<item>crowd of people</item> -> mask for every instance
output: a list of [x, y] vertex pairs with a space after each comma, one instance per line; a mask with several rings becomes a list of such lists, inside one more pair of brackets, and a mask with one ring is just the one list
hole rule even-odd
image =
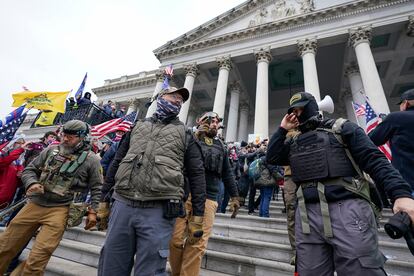
[[[190, 97], [187, 88], [168, 87], [162, 90], [157, 97], [157, 107], [153, 116], [136, 122], [129, 132], [118, 132], [113, 139], [100, 140], [89, 136], [89, 126], [82, 121], [70, 120], [55, 132], [47, 132], [38, 142], [27, 142], [23, 136], [17, 136], [0, 153], [0, 210], [26, 199], [26, 204], [9, 212], [3, 221], [7, 226], [0, 236], [0, 274], [15, 273], [19, 275], [42, 275], [53, 252], [57, 247], [66, 228], [79, 226], [85, 216], [84, 229], [106, 231], [106, 239], [99, 258], [98, 275], [129, 275], [134, 267], [134, 275], [166, 275], [166, 265], [168, 257], [172, 275], [199, 275], [201, 264], [212, 230], [216, 212], [226, 213], [229, 209], [232, 219], [237, 217], [239, 207], [247, 208], [249, 216], [257, 212], [264, 218], [270, 218], [270, 201], [277, 198], [281, 188], [287, 219], [287, 226], [292, 252], [291, 264], [296, 265], [299, 275], [339, 275], [386, 275], [384, 269], [385, 256], [378, 249], [376, 217], [384, 202], [390, 200], [395, 213], [404, 212], [414, 221], [413, 178], [414, 146], [412, 142], [414, 137], [414, 90], [402, 94], [399, 112], [391, 113], [369, 137], [358, 125], [344, 119], [326, 119], [321, 115], [315, 97], [302, 91], [291, 98], [287, 112], [273, 136], [258, 143], [235, 142], [225, 143], [219, 137], [222, 120], [216, 112], [207, 112], [198, 117], [196, 129], [189, 129], [177, 118], [182, 105]], [[118, 109], [109, 101], [101, 108], [113, 118], [125, 116], [125, 106]], [[392, 165], [376, 147], [388, 141], [392, 144]], [[19, 262], [19, 255], [35, 234], [36, 238], [26, 261]], [[76, 104], [90, 104], [90, 95], [86, 94]], [[383, 196], [375, 196], [378, 189]]]
[[[126, 107], [125, 105], [120, 105], [115, 103], [110, 100], [109, 99], [105, 105], [103, 102], [98, 102], [98, 103], [97, 107], [99, 108], [106, 114], [111, 118], [121, 118], [125, 116], [127, 112]], [[91, 98], [92, 96], [90, 92], [85, 92], [83, 96], [79, 96], [78, 98], [71, 97], [67, 99], [66, 104], [66, 111], [70, 110], [77, 109], [82, 106], [87, 106], [93, 103], [92, 99]]]

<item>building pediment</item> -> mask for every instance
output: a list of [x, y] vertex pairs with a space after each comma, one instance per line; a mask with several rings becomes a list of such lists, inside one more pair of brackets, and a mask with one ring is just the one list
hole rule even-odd
[[[202, 49], [252, 38], [257, 35], [269, 34], [289, 30], [340, 18], [372, 10], [406, 2], [410, 0], [371, 0], [349, 1], [342, 0], [324, 1], [308, 0], [253, 0], [242, 3], [238, 6], [173, 40], [168, 42], [154, 51], [157, 58], [162, 62], [163, 59]], [[329, 6], [325, 3], [329, 1]]]

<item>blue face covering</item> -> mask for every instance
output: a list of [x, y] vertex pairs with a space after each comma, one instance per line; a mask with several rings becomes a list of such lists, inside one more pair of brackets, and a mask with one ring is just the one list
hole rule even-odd
[[155, 112], [158, 118], [162, 120], [169, 117], [174, 117], [178, 115], [180, 111], [181, 107], [181, 105], [175, 105], [166, 100], [161, 97], [158, 97], [157, 100], [157, 105], [156, 112]]

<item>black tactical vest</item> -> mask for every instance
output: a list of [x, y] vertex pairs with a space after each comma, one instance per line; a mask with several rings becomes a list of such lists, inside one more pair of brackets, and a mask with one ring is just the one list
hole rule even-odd
[[321, 129], [317, 129], [299, 135], [293, 139], [293, 143], [291, 144], [289, 157], [293, 181], [297, 183], [320, 180], [338, 177], [356, 176], [357, 174], [345, 152], [344, 146], [336, 139], [334, 135]]
[[213, 144], [211, 145], [207, 145], [203, 139], [200, 140], [196, 139], [199, 144], [202, 152], [205, 170], [206, 170], [206, 173], [210, 173], [215, 174], [221, 177], [224, 159], [225, 152], [223, 144], [218, 140], [217, 139], [213, 139]]

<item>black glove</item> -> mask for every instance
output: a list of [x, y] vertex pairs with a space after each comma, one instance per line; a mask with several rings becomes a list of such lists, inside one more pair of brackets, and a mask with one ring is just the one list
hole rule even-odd
[[393, 239], [398, 239], [404, 237], [406, 241], [408, 247], [412, 255], [414, 255], [414, 228], [411, 222], [410, 218], [407, 213], [403, 212], [398, 212], [392, 216], [389, 220], [389, 222], [384, 225], [384, 229], [389, 236]]

